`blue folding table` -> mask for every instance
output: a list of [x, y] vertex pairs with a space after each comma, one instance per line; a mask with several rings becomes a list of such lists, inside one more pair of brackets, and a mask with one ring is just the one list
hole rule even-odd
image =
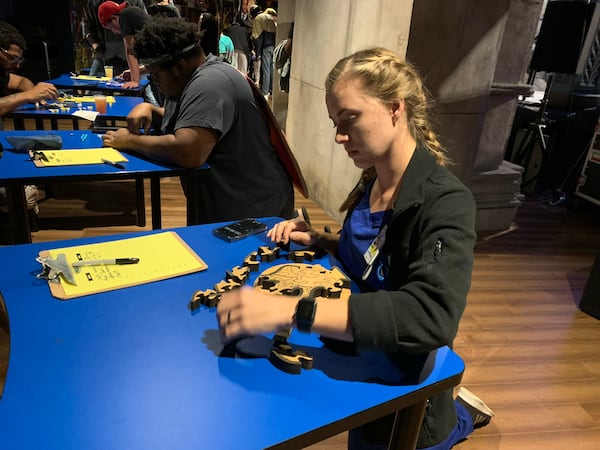
[[[202, 175], [206, 168], [185, 169], [159, 164], [132, 153], [125, 154], [129, 162], [124, 162], [122, 169], [105, 164], [95, 164], [49, 167], [36, 167], [26, 153], [19, 153], [11, 150], [12, 146], [6, 139], [7, 136], [40, 136], [51, 134], [61, 137], [64, 149], [102, 148], [102, 141], [99, 135], [90, 131], [6, 131], [0, 132], [0, 143], [4, 148], [3, 156], [0, 160], [0, 186], [6, 186], [9, 217], [9, 231], [12, 243], [31, 243], [30, 227], [23, 187], [29, 184], [43, 185], [58, 182], [72, 182], [135, 179], [138, 184], [137, 195], [138, 218], [145, 218], [143, 179], [149, 177], [151, 187], [152, 225], [153, 229], [161, 228], [160, 177], [185, 176], [193, 177]], [[195, 192], [189, 192], [186, 196], [188, 219], [194, 216], [197, 203]], [[137, 220], [140, 227], [146, 224]], [[138, 185], [142, 184], [141, 190]]]
[[[5, 118], [13, 120], [15, 129], [20, 130], [25, 129], [23, 119], [35, 119], [36, 127], [37, 130], [44, 130], [44, 120], [50, 120], [50, 128], [54, 130], [58, 130], [58, 120], [66, 119], [72, 121], [72, 126], [74, 130], [80, 129], [79, 122], [83, 118], [73, 115], [76, 111], [81, 110], [92, 112], [95, 111], [95, 105], [93, 101], [79, 102], [78, 98], [86, 98], [91, 99], [91, 95], [83, 97], [73, 97], [73, 99], [61, 103], [50, 101], [45, 105], [25, 104], [15, 109], [6, 115]], [[107, 104], [107, 108], [106, 113], [98, 114], [95, 121], [104, 122], [124, 121], [131, 110], [136, 106], [144, 101], [142, 97], [114, 96]]]
[[75, 93], [81, 93], [87, 91], [97, 91], [107, 93], [117, 93], [124, 96], [142, 96], [144, 90], [149, 84], [149, 80], [147, 76], [142, 76], [138, 88], [124, 89], [123, 86], [126, 82], [113, 79], [108, 79], [105, 77], [99, 77], [79, 76], [68, 74], [63, 74], [58, 77], [47, 81], [49, 83], [53, 84], [59, 89], [72, 91]]
[[[55, 449], [65, 450], [144, 449], [299, 449], [385, 415], [398, 412], [394, 448], [414, 448], [428, 397], [459, 384], [464, 368], [463, 361], [448, 348], [437, 349], [431, 366], [419, 381], [409, 381], [381, 354], [344, 355], [327, 348], [316, 335], [293, 332], [288, 340], [314, 356], [314, 367], [296, 376], [277, 369], [259, 351], [253, 358], [225, 351], [220, 339], [214, 308], [203, 306], [191, 312], [187, 306], [195, 291], [212, 288], [230, 269], [243, 263], [244, 258], [259, 247], [270, 244], [264, 233], [229, 244], [211, 235], [214, 224], [174, 229], [209, 267], [204, 271], [152, 283], [65, 300], [52, 297], [46, 281], [34, 277], [41, 267], [35, 258], [41, 250], [133, 237], [157, 231], [63, 241], [56, 243], [30, 244], [0, 248], [0, 259], [6, 263], [0, 274], [0, 288], [6, 308], [10, 330], [10, 355], [6, 380], [0, 403], [0, 445], [4, 450]], [[256, 336], [247, 341], [259, 349], [270, 343], [270, 336]], [[326, 256], [312, 262], [328, 267], [335, 263]], [[271, 227], [278, 219], [262, 219]]]

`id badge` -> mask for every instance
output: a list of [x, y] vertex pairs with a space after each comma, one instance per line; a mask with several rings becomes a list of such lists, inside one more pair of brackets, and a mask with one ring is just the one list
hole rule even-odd
[[362, 276], [363, 281], [367, 279], [372, 269], [373, 265], [379, 254], [385, 242], [387, 228], [386, 224], [379, 233], [371, 243], [363, 255], [363, 258], [367, 266]]

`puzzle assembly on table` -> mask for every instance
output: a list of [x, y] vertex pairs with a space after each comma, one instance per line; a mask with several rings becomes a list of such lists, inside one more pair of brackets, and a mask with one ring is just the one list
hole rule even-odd
[[[247, 283], [251, 272], [258, 272], [260, 264], [265, 261], [271, 263], [280, 259], [292, 261], [267, 268], [258, 275], [254, 283], [254, 288], [273, 294], [298, 296], [325, 297], [334, 299], [341, 298], [344, 293], [349, 294], [351, 282], [349, 278], [338, 268], [327, 269], [318, 264], [307, 264], [314, 260], [316, 252], [309, 250], [285, 251], [278, 247], [261, 246], [245, 258], [242, 265], [226, 271], [224, 279], [215, 284], [213, 289], [199, 290], [194, 293], [188, 305], [189, 309], [193, 311], [203, 306], [213, 308], [218, 304], [222, 293], [239, 288]], [[275, 333], [269, 357], [270, 362], [280, 369], [288, 373], [299, 374], [302, 368], [307, 369], [312, 368], [313, 358], [304, 351], [293, 349], [287, 340], [292, 330]]]
[[[37, 107], [47, 109], [49, 110], [58, 109], [83, 108], [84, 107], [83, 103], [88, 103], [92, 104], [95, 101], [93, 96], [76, 96], [67, 94], [63, 94], [54, 101], [48, 101], [44, 103], [36, 103]], [[107, 103], [114, 103], [115, 101], [114, 96], [106, 96], [107, 100]]]

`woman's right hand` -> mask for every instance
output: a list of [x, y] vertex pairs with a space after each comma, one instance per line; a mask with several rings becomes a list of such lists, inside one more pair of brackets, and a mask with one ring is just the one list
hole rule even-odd
[[296, 218], [280, 222], [277, 224], [267, 232], [267, 237], [271, 239], [271, 242], [287, 244], [291, 241], [300, 245], [309, 246], [315, 244], [318, 238], [318, 234], [307, 222], [300, 218]]
[[149, 133], [152, 125], [153, 111], [153, 106], [146, 101], [135, 106], [127, 116], [127, 126], [129, 131], [133, 134], [141, 134], [140, 130], [144, 130], [145, 135]]

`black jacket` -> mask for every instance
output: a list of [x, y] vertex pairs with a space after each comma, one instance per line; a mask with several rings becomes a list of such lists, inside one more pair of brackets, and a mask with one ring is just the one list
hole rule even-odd
[[[476, 237], [474, 227], [476, 209], [472, 194], [449, 170], [437, 164], [433, 155], [422, 147], [418, 147], [404, 175], [399, 193], [394, 205], [394, 214], [387, 231], [383, 252], [389, 263], [390, 290], [351, 294], [349, 307], [350, 317], [355, 343], [358, 349], [386, 351], [397, 364], [415, 369], [422, 367], [429, 353], [442, 346], [452, 346], [466, 302], [470, 284], [473, 261], [473, 248]], [[444, 440], [457, 423], [452, 392], [448, 391], [429, 400], [418, 444], [419, 448], [429, 447]], [[394, 418], [388, 417], [364, 426], [366, 438], [387, 442]]]

